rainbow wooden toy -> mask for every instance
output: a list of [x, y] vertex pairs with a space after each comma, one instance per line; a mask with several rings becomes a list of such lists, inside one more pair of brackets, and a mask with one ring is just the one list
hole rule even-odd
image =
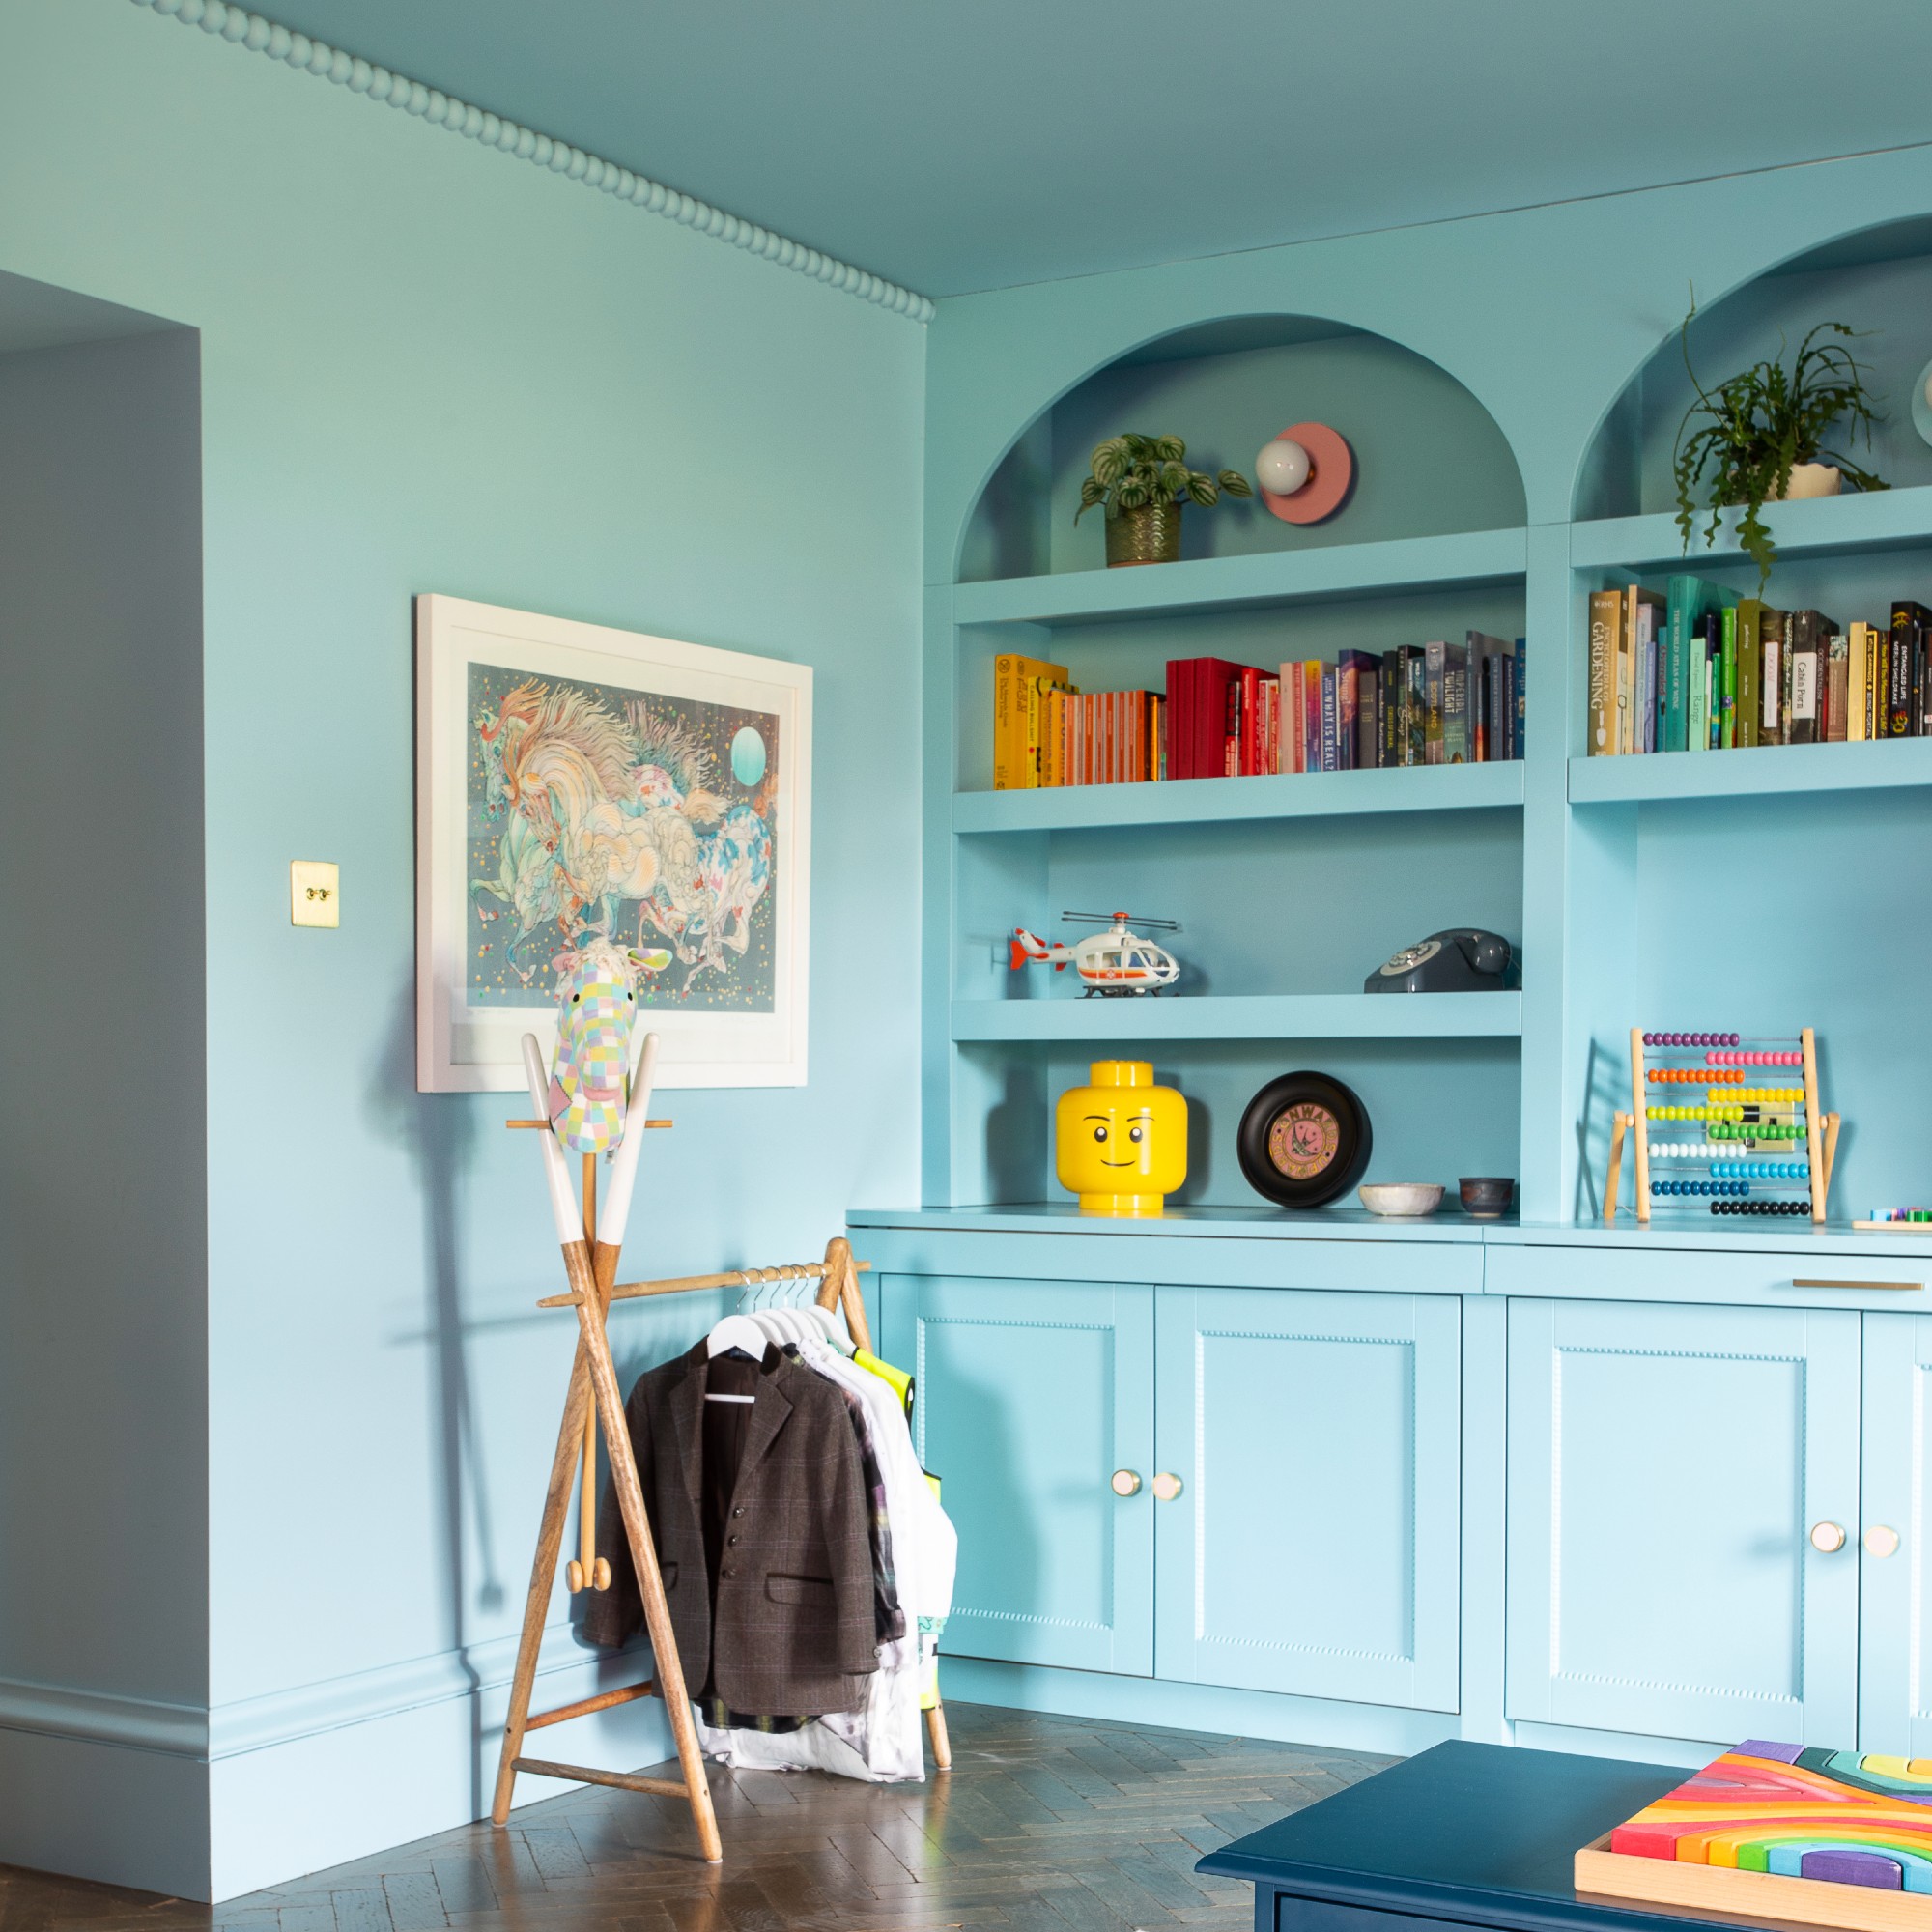
[[1715, 1216], [1808, 1216], [1823, 1224], [1841, 1119], [1820, 1109], [1815, 1035], [1807, 1026], [1794, 1038], [1750, 1038], [1734, 1032], [1631, 1031], [1632, 1109], [1615, 1113], [1603, 1219], [1613, 1220], [1619, 1195], [1625, 1139], [1634, 1130], [1635, 1216], [1647, 1224], [1654, 1206], [1699, 1206]]
[[1583, 1890], [1741, 1914], [1889, 1932], [1899, 1926], [1932, 1925], [1932, 1761], [1750, 1740], [1740, 1744], [1576, 1857], [1576, 1884]]

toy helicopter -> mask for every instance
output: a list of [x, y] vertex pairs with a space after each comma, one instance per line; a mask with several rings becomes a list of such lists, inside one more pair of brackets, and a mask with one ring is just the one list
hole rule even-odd
[[[1057, 973], [1071, 965], [1083, 986], [1083, 996], [1117, 997], [1153, 993], [1174, 987], [1180, 971], [1179, 963], [1163, 947], [1129, 930], [1127, 912], [1099, 915], [1065, 912], [1063, 920], [1096, 923], [1108, 927], [1072, 944], [1047, 943], [1024, 927], [1017, 927], [1009, 946], [1009, 968], [1016, 971], [1029, 963], [1050, 962]], [[1178, 922], [1146, 919], [1140, 923], [1153, 929], [1179, 932]]]

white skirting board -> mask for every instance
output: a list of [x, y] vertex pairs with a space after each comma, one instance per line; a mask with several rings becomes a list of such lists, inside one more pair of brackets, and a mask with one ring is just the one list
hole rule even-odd
[[203, 1900], [211, 1897], [208, 1765], [192, 1756], [0, 1725], [0, 1862]]

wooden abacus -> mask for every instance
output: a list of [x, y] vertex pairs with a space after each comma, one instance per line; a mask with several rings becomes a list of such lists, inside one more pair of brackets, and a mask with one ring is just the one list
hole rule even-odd
[[[1808, 1026], [1795, 1037], [1747, 1037], [1735, 1032], [1631, 1032], [1632, 1111], [1615, 1113], [1604, 1209], [1605, 1223], [1616, 1213], [1625, 1141], [1634, 1128], [1635, 1216], [1648, 1224], [1654, 1202], [1676, 1206], [1705, 1205], [1712, 1215], [1808, 1215], [1814, 1223], [1823, 1224], [1840, 1123], [1839, 1116], [1820, 1109], [1815, 1034]], [[1680, 1122], [1702, 1138], [1653, 1140], [1652, 1126]], [[1664, 1096], [1672, 1087], [1701, 1087], [1704, 1097], [1680, 1103]], [[1777, 1085], [1777, 1069], [1801, 1069], [1802, 1084]], [[1671, 1170], [1695, 1168], [1700, 1178], [1673, 1172], [1654, 1179], [1653, 1163]], [[1790, 1158], [1803, 1139], [1804, 1158]]]

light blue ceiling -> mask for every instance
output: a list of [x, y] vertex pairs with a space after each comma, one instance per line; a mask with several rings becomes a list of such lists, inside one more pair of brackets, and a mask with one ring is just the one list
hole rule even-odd
[[270, 17], [572, 143], [933, 297], [1932, 140], [1932, 6], [1923, 0], [256, 0]]

